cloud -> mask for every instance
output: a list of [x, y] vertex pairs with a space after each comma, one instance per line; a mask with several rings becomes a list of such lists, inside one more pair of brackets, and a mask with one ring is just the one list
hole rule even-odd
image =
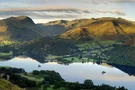
[[110, 0], [110, 2], [117, 3], [135, 3], [135, 0]]
[[98, 13], [101, 14], [103, 13], [105, 16], [107, 13], [116, 15], [121, 16], [125, 16], [125, 13], [117, 10], [111, 10], [113, 11], [106, 10], [102, 10], [86, 9], [71, 8], [67, 7], [39, 7], [37, 8], [1, 8], [0, 11], [0, 17], [5, 18], [13, 16], [28, 16], [32, 18], [33, 19], [52, 19], [50, 20], [55, 19], [73, 19], [86, 18], [90, 18], [90, 16]]
[[105, 4], [120, 3], [135, 3], [135, 0], [0, 0], [0, 7], [34, 7], [32, 6], [36, 7], [39, 6], [52, 5], [56, 6], [60, 5], [67, 6], [74, 4], [76, 6], [78, 4], [83, 4], [81, 5], [86, 4], [94, 4], [98, 5], [99, 4]]
[[85, 15], [86, 14], [90, 14], [91, 12], [87, 10], [73, 8], [63, 7], [41, 7], [39, 8], [12, 8], [0, 9], [0, 16], [4, 17], [5, 18], [12, 16], [18, 16], [22, 15], [29, 16], [35, 19], [42, 19], [57, 18], [77, 18]]
[[110, 10], [95, 10], [96, 12], [101, 13], [108, 13], [115, 14], [120, 16], [124, 16], [127, 15], [123, 12], [116, 10], [108, 11]]
[[[78, 0], [80, 2], [85, 3], [98, 4], [103, 4], [116, 3], [135, 3], [135, 0]], [[76, 1], [76, 0], [72, 0], [75, 1]]]
[[127, 15], [123, 12], [117, 10], [113, 10], [112, 13], [114, 13], [118, 15], [124, 16]]
[[41, 7], [39, 8], [12, 8], [0, 9], [0, 12], [16, 12], [20, 11], [18, 12], [31, 11], [42, 11], [55, 12], [67, 12], [71, 13], [69, 12], [80, 13], [91, 13], [87, 10], [79, 9], [74, 8], [62, 7]]

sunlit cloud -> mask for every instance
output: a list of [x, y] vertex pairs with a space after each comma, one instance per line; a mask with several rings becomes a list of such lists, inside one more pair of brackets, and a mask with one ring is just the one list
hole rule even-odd
[[0, 9], [0, 14], [2, 17], [17, 16], [23, 15], [26, 16], [30, 16], [34, 18], [47, 18], [45, 19], [50, 18], [73, 18], [86, 14], [90, 14], [91, 12], [87, 10], [73, 8], [61, 7], [42, 7], [38, 8], [12, 8]]
[[101, 13], [109, 13], [118, 15], [123, 16], [127, 15], [124, 13], [124, 12], [116, 10], [108, 11], [110, 10], [95, 10], [96, 12]]
[[111, 10], [113, 11], [105, 10], [90, 10], [73, 8], [61, 7], [42, 7], [38, 8], [12, 8], [0, 9], [0, 15], [4, 17], [5, 16], [12, 16], [10, 15], [14, 16], [25, 15], [31, 16], [35, 18], [74, 18], [78, 16], [81, 16], [87, 14], [91, 14], [96, 12], [101, 13], [105, 13], [116, 14], [122, 16], [126, 15], [124, 14], [126, 13], [116, 10]]
[[39, 8], [8, 8], [0, 9], [0, 12], [14, 12], [21, 11], [19, 12], [24, 11], [45, 11], [52, 12], [50, 11], [57, 12], [67, 12], [71, 13], [69, 12], [82, 13], [91, 13], [87, 10], [79, 9], [75, 8], [61, 7], [41, 7]]

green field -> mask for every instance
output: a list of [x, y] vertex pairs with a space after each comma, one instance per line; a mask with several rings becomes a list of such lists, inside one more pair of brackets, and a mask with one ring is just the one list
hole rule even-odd
[[[33, 81], [40, 82], [42, 82], [44, 80], [43, 75], [34, 75], [30, 73], [26, 74], [28, 75], [22, 74], [20, 74], [21, 76]], [[44, 76], [45, 76], [45, 75], [44, 74]]]
[[63, 87], [55, 89], [54, 88], [53, 89], [54, 85], [52, 85], [48, 88], [46, 89], [49, 90], [65, 90], [65, 88]]
[[1, 42], [0, 41], [0, 46], [9, 45], [13, 44], [14, 43], [18, 43], [14, 41], [10, 41], [6, 40]]
[[47, 55], [46, 60], [56, 60], [54, 59], [58, 58], [62, 56], [51, 55]]
[[76, 62], [81, 62], [83, 60], [81, 60], [77, 57], [70, 57], [66, 58], [63, 58], [64, 60]]
[[7, 59], [13, 56], [13, 52], [12, 51], [8, 52], [10, 53], [0, 52], [0, 58], [3, 59]]

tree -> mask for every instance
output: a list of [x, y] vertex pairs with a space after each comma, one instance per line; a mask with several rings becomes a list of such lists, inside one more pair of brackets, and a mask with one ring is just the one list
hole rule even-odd
[[92, 80], [85, 80], [84, 83], [84, 87], [85, 89], [89, 89], [95, 85], [93, 84]]
[[119, 87], [118, 89], [115, 90], [128, 90], [126, 89], [122, 86], [123, 87]]
[[39, 75], [41, 73], [39, 71], [35, 70], [33, 72], [34, 75]]
[[75, 59], [73, 58], [71, 58], [72, 63]]

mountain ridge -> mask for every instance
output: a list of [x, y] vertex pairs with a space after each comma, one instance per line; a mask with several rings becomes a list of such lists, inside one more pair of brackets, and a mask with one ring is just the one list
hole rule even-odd
[[[37, 38], [48, 36], [54, 37], [59, 35], [60, 38], [78, 40], [85, 40], [86, 38], [90, 40], [94, 39], [93, 40], [98, 38], [100, 40], [121, 40], [124, 38], [130, 38], [135, 36], [135, 24], [131, 21], [125, 20], [127, 19], [119, 18], [106, 17], [100, 18], [82, 19], [77, 19], [70, 21], [66, 20], [62, 20], [52, 21], [47, 23], [41, 24], [35, 24], [32, 19], [26, 16], [20, 16], [18, 17], [11, 17], [6, 19], [0, 20], [0, 39], [1, 41], [6, 40], [31, 40]], [[86, 35], [86, 31], [88, 32], [87, 37], [84, 38], [83, 34]], [[84, 33], [83, 31], [84, 27], [86, 29]]]
[[[95, 34], [93, 35], [95, 36], [100, 40], [121, 40], [122, 38], [133, 37], [135, 36], [135, 25], [129, 21], [126, 20], [121, 18], [99, 18], [85, 26], [79, 27], [72, 29], [71, 29], [68, 31], [60, 35], [61, 38], [68, 39], [72, 39], [74, 40], [76, 38], [80, 38], [79, 36], [81, 35], [78, 33], [80, 29], [85, 28], [90, 34], [89, 36], [94, 39], [95, 39], [91, 33]], [[70, 37], [71, 36], [73, 37]]]

